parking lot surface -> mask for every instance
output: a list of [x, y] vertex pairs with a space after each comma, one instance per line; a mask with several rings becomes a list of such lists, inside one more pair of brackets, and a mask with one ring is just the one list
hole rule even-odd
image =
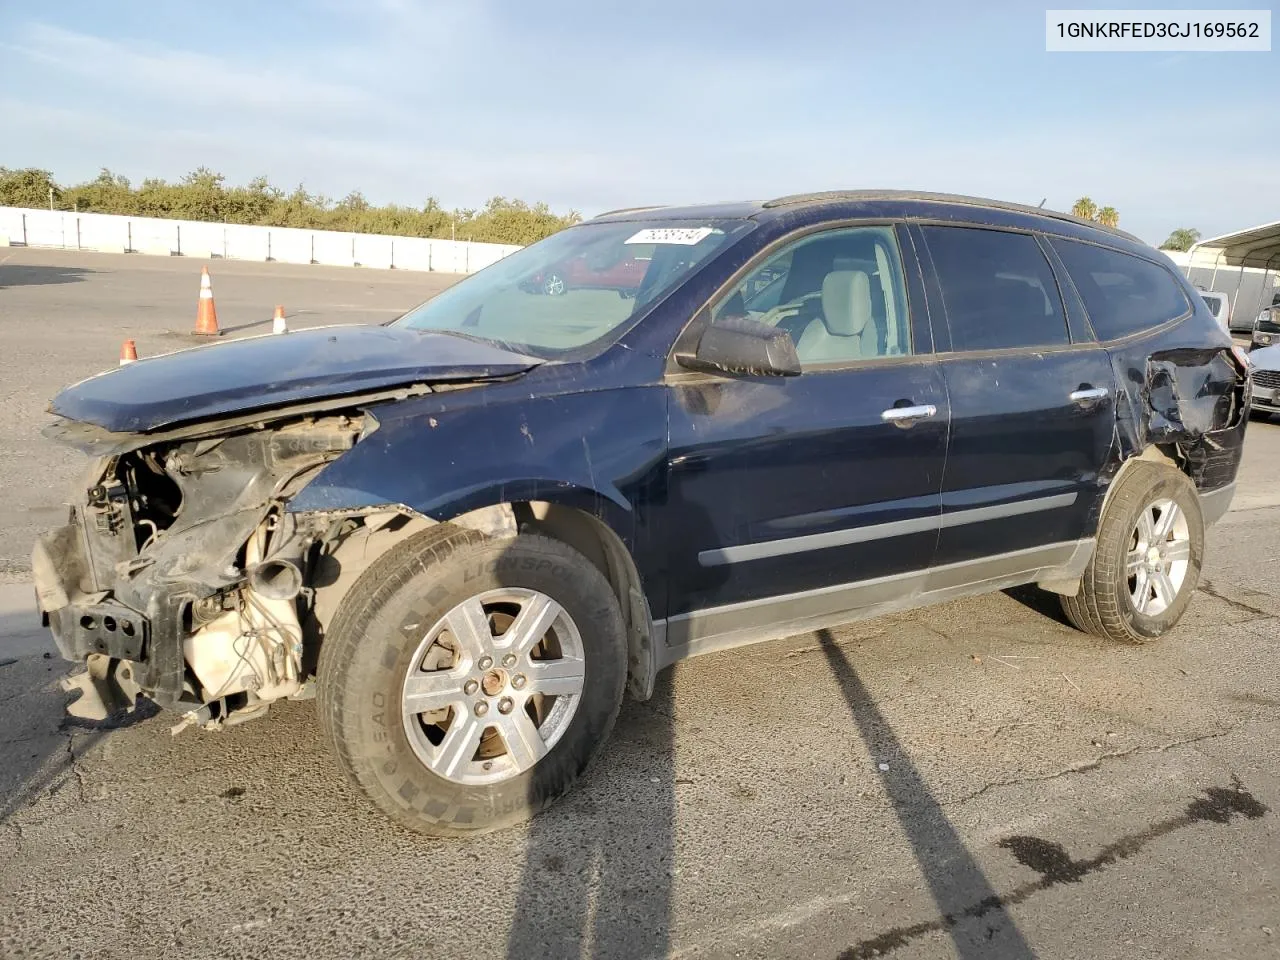
[[[1280, 423], [1252, 423], [1234, 509], [1210, 532], [1202, 587], [1178, 630], [1153, 646], [1113, 646], [1064, 626], [1051, 599], [1031, 589], [999, 593], [691, 661], [664, 675], [652, 702], [627, 704], [604, 755], [570, 797], [528, 826], [470, 841], [431, 841], [394, 828], [346, 783], [319, 737], [313, 703], [285, 703], [265, 719], [216, 733], [169, 734], [176, 718], [139, 712], [111, 730], [66, 720], [57, 679], [68, 671], [32, 618], [25, 556], [36, 531], [56, 520], [77, 459], [38, 438], [44, 404], [60, 385], [113, 364], [122, 337], [135, 337], [143, 355], [183, 346], [194, 315], [198, 262], [13, 250], [0, 266], [0, 382], [11, 413], [1, 428], [0, 476], [9, 495], [0, 516], [0, 776], [0, 956], [169, 957], [877, 957], [1264, 958], [1280, 954]], [[213, 262], [214, 287], [223, 327], [268, 323], [278, 301], [298, 324], [391, 318], [452, 280], [437, 275]]]

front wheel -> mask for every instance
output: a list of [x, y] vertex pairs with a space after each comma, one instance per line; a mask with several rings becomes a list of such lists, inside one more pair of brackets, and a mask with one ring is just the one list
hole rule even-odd
[[526, 820], [569, 790], [605, 742], [620, 707], [626, 675], [625, 633], [617, 601], [606, 579], [585, 557], [558, 541], [528, 534], [500, 540], [444, 524], [405, 540], [373, 563], [349, 591], [325, 641], [318, 670], [321, 717], [342, 766], [376, 805], [411, 830], [444, 837], [482, 833]]
[[1077, 628], [1115, 641], [1142, 643], [1157, 639], [1174, 627], [1188, 606], [1196, 588], [1203, 559], [1204, 525], [1197, 491], [1187, 476], [1171, 465], [1141, 461], [1126, 470], [1107, 503], [1100, 522], [1094, 555], [1085, 571], [1077, 596], [1061, 598], [1064, 612]]

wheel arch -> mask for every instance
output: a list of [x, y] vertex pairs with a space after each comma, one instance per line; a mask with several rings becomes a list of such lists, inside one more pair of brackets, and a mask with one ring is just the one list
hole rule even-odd
[[1088, 531], [1095, 546], [1082, 556], [1080, 572], [1072, 571], [1066, 575], [1057, 575], [1038, 581], [1036, 585], [1047, 591], [1070, 597], [1076, 596], [1080, 590], [1084, 568], [1096, 547], [1096, 539], [1101, 520], [1121, 480], [1140, 463], [1154, 463], [1169, 466], [1185, 474], [1189, 473], [1185, 462], [1181, 462], [1159, 445], [1153, 443], [1147, 445], [1140, 451], [1124, 459], [1110, 478], [1106, 489], [1096, 511], [1090, 516]]
[[[583, 555], [605, 576], [618, 602], [628, 636], [628, 688], [635, 698], [646, 701], [652, 694], [659, 661], [654, 648], [655, 630], [644, 584], [626, 537], [614, 524], [631, 517], [614, 503], [610, 510], [601, 503], [603, 496], [589, 491], [560, 488], [563, 499], [496, 499], [492, 496], [474, 496], [458, 501], [455, 509], [442, 509], [429, 516], [400, 505], [374, 508], [360, 514], [363, 523], [343, 539], [323, 548], [313, 576], [314, 593], [310, 631], [319, 641], [352, 586], [365, 569], [401, 541], [426, 528], [445, 523], [470, 528], [489, 536], [510, 537], [526, 530], [559, 540]], [[629, 535], [629, 523], [621, 526]]]

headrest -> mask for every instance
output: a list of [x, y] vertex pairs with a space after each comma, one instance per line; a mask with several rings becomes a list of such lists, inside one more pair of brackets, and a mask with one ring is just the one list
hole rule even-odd
[[836, 270], [828, 273], [824, 278], [822, 290], [822, 306], [824, 322], [829, 332], [837, 336], [852, 336], [860, 334], [870, 321], [872, 313], [869, 275], [863, 271], [849, 270]]

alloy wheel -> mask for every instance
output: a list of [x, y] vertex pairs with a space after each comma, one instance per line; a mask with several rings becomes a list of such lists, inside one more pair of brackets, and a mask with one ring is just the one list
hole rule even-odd
[[1131, 601], [1138, 614], [1150, 617], [1159, 616], [1173, 605], [1186, 578], [1191, 556], [1191, 542], [1188, 522], [1185, 514], [1173, 499], [1161, 499], [1148, 504], [1139, 515], [1131, 536], [1126, 562], [1126, 573]]
[[535, 766], [565, 733], [577, 709], [585, 683], [585, 664], [582, 639], [576, 625], [559, 603], [543, 593], [518, 587], [485, 592], [459, 603], [428, 630], [415, 651], [402, 687], [402, 713], [405, 732], [416, 755], [433, 773], [462, 784], [488, 784], [516, 776]]

